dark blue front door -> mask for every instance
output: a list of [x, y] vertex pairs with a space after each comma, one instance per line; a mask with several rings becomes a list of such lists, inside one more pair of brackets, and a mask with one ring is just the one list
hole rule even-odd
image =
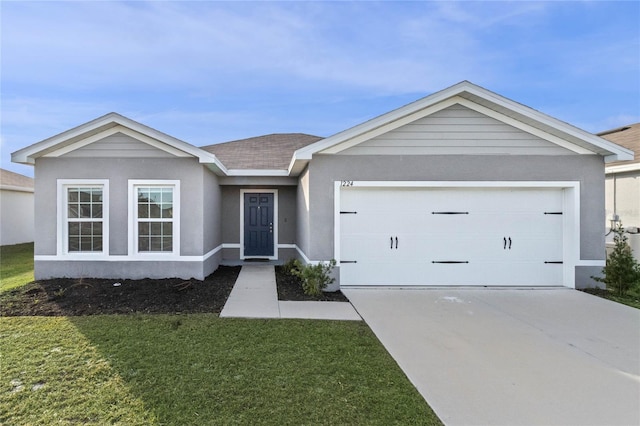
[[274, 204], [274, 193], [244, 193], [244, 256], [274, 256], [273, 224]]

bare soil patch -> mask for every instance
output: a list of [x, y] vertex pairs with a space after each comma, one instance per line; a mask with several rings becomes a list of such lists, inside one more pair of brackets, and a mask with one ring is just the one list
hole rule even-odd
[[278, 294], [278, 300], [285, 301], [334, 301], [347, 302], [348, 300], [340, 291], [334, 292], [325, 292], [319, 297], [315, 297], [307, 295], [304, 292], [299, 278], [289, 274], [287, 274], [282, 266], [276, 266], [275, 268]]
[[[204, 280], [164, 279], [127, 280], [86, 278], [78, 279], [66, 278], [34, 281], [24, 286], [0, 293], [0, 316], [69, 316], [144, 313], [220, 313], [230, 294], [241, 267], [220, 266], [215, 272]], [[281, 267], [276, 266], [276, 277], [279, 301], [349, 301], [341, 292], [328, 292], [317, 298], [305, 294], [298, 278], [284, 273]]]
[[241, 268], [220, 266], [215, 272], [204, 280], [162, 279], [129, 280], [107, 279], [56, 279], [35, 281], [17, 289], [0, 293], [0, 316], [66, 316], [112, 314], [149, 313], [219, 313], [227, 300]]

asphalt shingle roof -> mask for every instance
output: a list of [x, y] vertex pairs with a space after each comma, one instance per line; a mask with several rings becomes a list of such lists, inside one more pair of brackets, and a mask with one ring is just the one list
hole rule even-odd
[[635, 155], [634, 160], [609, 163], [607, 166], [634, 164], [640, 164], [640, 122], [626, 126], [599, 133], [597, 135], [616, 144], [634, 151]]
[[34, 179], [23, 175], [6, 170], [0, 168], [0, 187], [14, 187], [28, 189], [34, 189]]
[[295, 151], [323, 139], [322, 137], [299, 133], [289, 133], [285, 134], [272, 134], [200, 147], [204, 150], [215, 155], [224, 164], [227, 169], [236, 169], [287, 170]]

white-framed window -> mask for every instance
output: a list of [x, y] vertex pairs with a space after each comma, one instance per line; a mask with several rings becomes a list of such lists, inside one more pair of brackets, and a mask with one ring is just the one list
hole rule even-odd
[[108, 180], [95, 180], [61, 179], [57, 181], [58, 217], [58, 252], [67, 255], [82, 254], [109, 254], [109, 184]]
[[179, 254], [180, 240], [180, 182], [176, 180], [129, 180], [129, 211], [130, 219], [129, 240], [130, 254]]

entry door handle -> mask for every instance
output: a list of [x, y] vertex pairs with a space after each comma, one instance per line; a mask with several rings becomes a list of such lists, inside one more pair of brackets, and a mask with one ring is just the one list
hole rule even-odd
[[396, 235], [395, 240], [395, 247], [397, 250], [398, 246], [398, 238]]
[[510, 251], [511, 249], [512, 241], [510, 237], [508, 239], [509, 245], [508, 247]]

